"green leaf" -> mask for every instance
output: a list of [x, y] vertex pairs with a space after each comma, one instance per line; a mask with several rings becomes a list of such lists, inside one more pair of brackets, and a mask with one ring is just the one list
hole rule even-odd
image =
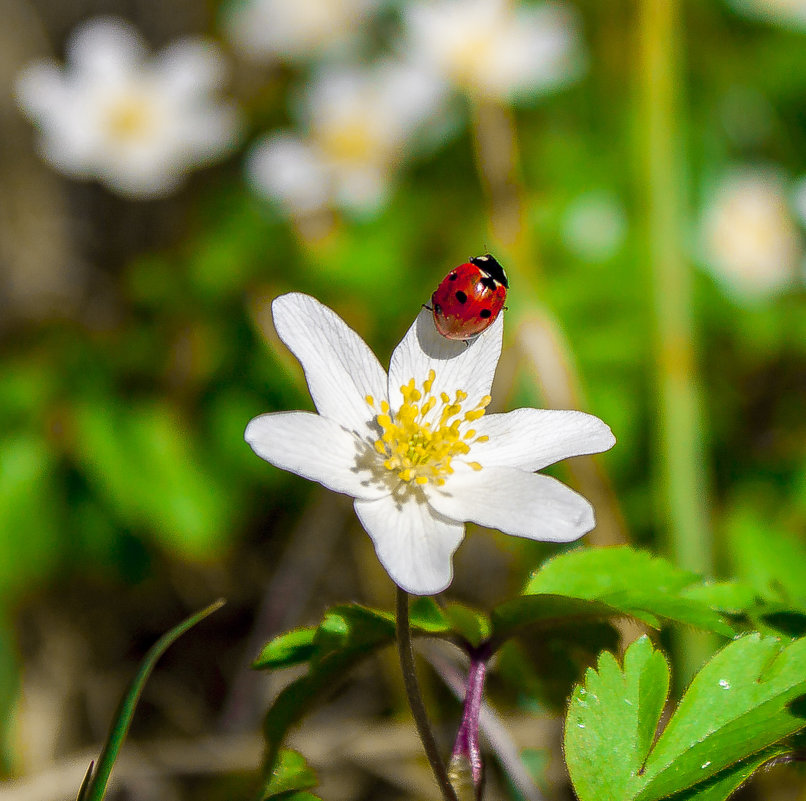
[[[303, 627], [278, 635], [266, 644], [253, 665], [254, 669], [277, 669], [309, 661], [317, 664], [328, 654], [341, 650], [351, 650], [364, 647], [372, 648], [392, 642], [395, 637], [395, 620], [391, 613], [357, 604], [343, 604], [327, 610], [320, 625], [315, 627]], [[431, 598], [423, 597], [412, 601], [410, 623], [414, 634], [446, 634], [451, 632], [451, 623]]]
[[693, 584], [682, 591], [684, 597], [707, 604], [711, 608], [730, 615], [740, 615], [752, 609], [757, 603], [757, 594], [750, 585], [737, 580], [706, 582], [700, 584]]
[[701, 600], [691, 594], [691, 588], [699, 583], [699, 578], [694, 574], [676, 567], [664, 559], [624, 546], [592, 549], [580, 549], [563, 554], [548, 561], [528, 582], [524, 595], [552, 594], [599, 601], [658, 628], [661, 620], [687, 624], [726, 636], [732, 636], [736, 633], [721, 613], [706, 600]]
[[518, 633], [520, 629], [531, 626], [555, 627], [577, 621], [604, 619], [625, 614], [622, 610], [601, 602], [575, 598], [562, 595], [544, 594], [546, 595], [525, 595], [503, 603], [494, 608], [491, 615], [492, 635], [497, 644]]
[[62, 502], [55, 455], [42, 437], [23, 434], [5, 436], [0, 451], [0, 599], [11, 597], [21, 591], [29, 591], [54, 571], [65, 546], [60, 517]]
[[477, 647], [491, 635], [491, 624], [488, 617], [482, 613], [466, 605], [456, 602], [451, 602], [446, 607], [445, 613], [454, 631], [458, 632], [472, 647]]
[[302, 663], [308, 661], [314, 653], [315, 648], [314, 641], [317, 631], [317, 627], [306, 627], [297, 629], [278, 635], [266, 644], [252, 666], [255, 669], [276, 669]]
[[140, 696], [147, 680], [160, 657], [179, 637], [222, 606], [224, 601], [220, 600], [189, 617], [163, 635], [149, 650], [140, 665], [139, 669], [121, 702], [99, 758], [95, 772], [91, 774], [91, 767], [81, 786], [79, 801], [102, 801], [111, 771], [127, 734]]
[[283, 749], [279, 754], [277, 762], [266, 785], [262, 796], [264, 800], [281, 796], [286, 799], [287, 794], [310, 789], [318, 785], [318, 781], [315, 773], [308, 765], [303, 755], [291, 749]]
[[410, 624], [413, 630], [433, 634], [445, 634], [450, 631], [451, 626], [446, 616], [432, 597], [428, 596], [417, 596], [412, 598], [410, 605]]
[[[392, 644], [396, 636], [395, 620], [391, 613], [357, 604], [344, 604], [328, 609], [317, 629], [302, 629], [277, 637], [266, 646], [270, 658], [265, 665], [261, 662], [258, 666], [271, 668], [302, 661], [299, 657], [307, 651], [308, 673], [293, 681], [281, 691], [269, 709], [264, 722], [264, 731], [269, 747], [267, 764], [271, 765], [289, 728], [302, 719], [312, 706], [332, 691], [355, 665], [379, 648]], [[451, 626], [431, 598], [416, 604], [416, 614], [410, 617], [413, 634], [449, 635]]]
[[730, 555], [733, 561], [735, 572], [767, 600], [778, 601], [806, 608], [806, 546], [800, 538], [783, 530], [774, 523], [749, 507], [733, 511], [726, 523], [726, 528]]
[[73, 421], [75, 431], [73, 456], [92, 484], [128, 526], [142, 528], [159, 537], [162, 544], [189, 558], [203, 558], [221, 551], [225, 544], [232, 511], [222, 484], [195, 453], [194, 441], [185, 423], [168, 404], [147, 402], [115, 406], [106, 396], [75, 407]]
[[312, 664], [318, 664], [330, 655], [338, 651], [370, 650], [393, 641], [396, 633], [394, 616], [386, 612], [357, 604], [336, 605], [327, 611], [316, 633], [314, 649], [311, 660]]
[[723, 801], [762, 764], [784, 750], [775, 744], [806, 726], [803, 707], [806, 696], [806, 639], [788, 643], [754, 634], [730, 642], [699, 671], [653, 748], [652, 743], [669, 687], [669, 672], [666, 662], [645, 636], [629, 646], [621, 668], [610, 653], [601, 654], [596, 670], [589, 670], [583, 684], [574, 689], [566, 722], [565, 747], [569, 771], [580, 801], [652, 801], [672, 797], [679, 801]]
[[623, 671], [609, 652], [601, 653], [596, 670], [587, 670], [584, 684], [576, 687], [572, 696], [565, 729], [565, 750], [570, 774], [576, 791], [581, 801], [628, 799], [634, 796], [633, 789], [654, 737], [669, 687], [669, 670], [663, 655], [653, 649], [649, 638], [644, 636], [631, 645], [625, 654]]
[[692, 682], [646, 763], [643, 778], [646, 788], [639, 797], [645, 800], [662, 797], [715, 774], [724, 768], [775, 743], [806, 725], [802, 710], [792, 703], [806, 695], [806, 638], [782, 646], [782, 640], [751, 634], [730, 643], [702, 668]]
[[691, 789], [669, 797], [671, 801], [723, 801], [729, 797], [762, 766], [777, 756], [786, 752], [785, 748], [773, 746], [735, 764], [717, 774], [711, 779], [696, 785]]

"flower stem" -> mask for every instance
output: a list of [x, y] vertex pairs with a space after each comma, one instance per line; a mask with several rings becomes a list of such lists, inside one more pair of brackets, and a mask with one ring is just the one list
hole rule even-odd
[[[643, 182], [645, 190], [649, 260], [652, 266], [658, 377], [658, 461], [660, 485], [671, 550], [679, 566], [708, 576], [713, 570], [713, 554], [707, 514], [707, 485], [701, 421], [702, 414], [697, 370], [690, 269], [685, 256], [685, 191], [680, 144], [684, 137], [680, 96], [682, 81], [680, 59], [681, 3], [677, 0], [640, 0], [638, 5], [639, 71], [641, 78], [641, 110], [640, 145], [643, 152]], [[680, 651], [686, 683], [711, 650], [709, 642], [688, 632], [681, 635]]]
[[489, 648], [472, 651], [467, 680], [462, 721], [458, 731], [450, 762], [449, 773], [468, 771], [477, 795], [480, 790], [483, 777], [483, 763], [479, 740], [479, 719], [483, 696], [484, 684], [486, 676], [487, 662], [490, 656]]
[[445, 801], [458, 801], [457, 797], [448, 775], [445, 765], [440, 756], [419, 688], [415, 668], [412, 648], [409, 618], [409, 597], [407, 591], [397, 588], [396, 609], [397, 643], [404, 683], [411, 711], [414, 718], [418, 733], [430, 764]]

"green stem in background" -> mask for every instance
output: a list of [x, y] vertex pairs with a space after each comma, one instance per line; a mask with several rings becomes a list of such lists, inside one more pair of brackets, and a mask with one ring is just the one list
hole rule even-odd
[[[679, 0], [638, 0], [640, 107], [638, 123], [642, 163], [642, 179], [647, 212], [648, 253], [652, 270], [658, 380], [658, 464], [664, 516], [667, 522], [670, 551], [680, 566], [710, 576], [713, 566], [712, 542], [707, 519], [706, 480], [702, 437], [700, 399], [696, 367], [690, 269], [684, 254], [685, 233], [684, 218], [685, 197], [680, 148], [682, 132], [679, 90], [682, 79], [679, 62], [681, 21]], [[709, 643], [691, 631], [680, 633], [682, 679], [687, 682], [711, 650]]]
[[191, 616], [163, 635], [150, 649], [141, 663], [138, 671], [121, 702], [116, 714], [97, 764], [97, 768], [93, 773], [91, 764], [80, 790], [77, 801], [102, 801], [110, 774], [129, 729], [139, 697], [148, 678], [156, 663], [169, 646], [192, 627], [224, 605], [225, 600], [219, 600]]
[[[513, 289], [508, 299], [508, 323], [514, 323], [515, 339], [519, 359], [532, 374], [543, 402], [549, 408], [585, 410], [588, 406], [566, 337], [541, 296], [538, 249], [529, 216], [528, 197], [521, 170], [521, 160], [516, 121], [512, 110], [499, 104], [478, 99], [471, 102], [475, 162], [487, 209], [487, 215], [495, 252], [501, 246]], [[588, 542], [597, 546], [626, 544], [629, 540], [620, 507], [607, 475], [593, 457], [579, 457], [568, 462], [567, 469], [575, 486], [594, 504], [597, 512], [597, 528], [588, 536]]]
[[396, 598], [396, 611], [397, 643], [404, 683], [409, 703], [421, 741], [432, 769], [445, 801], [457, 801], [457, 797], [448, 775], [446, 767], [440, 756], [418, 685], [413, 656], [409, 616], [409, 595], [403, 590], [397, 587]]
[[499, 247], [505, 252], [508, 271], [514, 284], [518, 285], [520, 296], [528, 300], [529, 307], [538, 303], [538, 283], [539, 265], [532, 230], [527, 218], [527, 206], [521, 173], [520, 152], [517, 139], [517, 132], [511, 109], [495, 103], [478, 99], [471, 102], [474, 153], [477, 171], [486, 202], [489, 228], [497, 251]]

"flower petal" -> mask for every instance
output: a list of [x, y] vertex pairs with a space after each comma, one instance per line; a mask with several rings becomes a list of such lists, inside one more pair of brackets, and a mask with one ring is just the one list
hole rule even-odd
[[474, 424], [478, 434], [490, 436], [488, 441], [472, 445], [472, 458], [486, 467], [507, 466], [530, 472], [536, 471], [563, 459], [579, 455], [597, 453], [607, 450], [615, 444], [615, 439], [609, 427], [597, 417], [583, 412], [570, 410], [545, 410], [522, 408], [503, 414], [486, 415]]
[[147, 54], [146, 44], [138, 30], [124, 18], [100, 16], [88, 20], [74, 28], [66, 44], [66, 59], [72, 70], [82, 77], [107, 84], [117, 84], [122, 79], [132, 74], [139, 66]]
[[577, 539], [592, 529], [595, 524], [593, 507], [586, 499], [557, 480], [547, 476], [504, 467], [485, 468], [478, 472], [456, 472], [442, 488], [429, 492], [429, 504], [439, 513], [451, 519], [474, 522], [516, 536], [545, 541], [565, 542]]
[[465, 391], [469, 395], [464, 404], [465, 408], [473, 408], [485, 395], [489, 395], [495, 371], [501, 351], [503, 332], [503, 314], [486, 330], [468, 342], [447, 339], [437, 332], [431, 310], [423, 308], [415, 321], [392, 354], [389, 375], [389, 401], [393, 410], [397, 409], [403, 400], [399, 389], [413, 377], [419, 386], [433, 368], [436, 377], [431, 390], [435, 396], [445, 391], [452, 399], [457, 389]]
[[304, 215], [316, 212], [325, 208], [330, 200], [331, 190], [331, 177], [329, 169], [321, 154], [309, 144], [289, 133], [279, 132], [258, 140], [251, 148], [246, 158], [246, 173], [248, 182], [259, 195], [281, 203], [292, 213]]
[[319, 483], [332, 490], [362, 499], [373, 499], [388, 493], [388, 489], [373, 481], [373, 474], [369, 468], [372, 462], [366, 461], [366, 445], [354, 435], [333, 421], [309, 412], [267, 413], [251, 420], [246, 429], [244, 437], [257, 455], [278, 467]]
[[452, 581], [452, 556], [464, 537], [464, 526], [433, 512], [427, 503], [413, 496], [401, 502], [392, 495], [372, 501], [357, 500], [354, 505], [357, 516], [373, 541], [378, 558], [396, 584], [408, 592], [418, 595], [431, 595], [444, 590]]
[[185, 104], [192, 100], [203, 98], [213, 91], [222, 87], [228, 74], [228, 67], [220, 48], [210, 39], [189, 36], [173, 42], [164, 48], [153, 60], [150, 69], [157, 79], [162, 90], [172, 95], [178, 103]]
[[363, 340], [334, 312], [312, 297], [299, 293], [290, 293], [275, 299], [272, 305], [274, 324], [279, 336], [302, 364], [313, 401], [320, 414], [363, 436], [369, 433], [368, 425], [374, 416], [365, 399], [370, 394], [378, 403], [386, 397], [386, 374], [375, 356]]

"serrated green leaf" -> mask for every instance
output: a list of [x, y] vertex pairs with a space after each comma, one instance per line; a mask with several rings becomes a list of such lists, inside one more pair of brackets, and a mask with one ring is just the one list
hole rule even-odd
[[730, 643], [705, 665], [695, 677], [646, 762], [643, 778], [646, 787], [638, 797], [644, 801], [664, 797], [711, 776], [734, 763], [764, 749], [805, 726], [806, 720], [791, 704], [806, 695], [806, 638], [783, 645], [780, 639], [751, 634]]
[[253, 669], [276, 669], [302, 663], [308, 661], [313, 654], [315, 649], [314, 640], [318, 627], [303, 627], [279, 635], [268, 642], [252, 665]]
[[446, 606], [445, 613], [453, 629], [473, 647], [477, 647], [490, 636], [491, 626], [489, 618], [484, 614], [464, 604], [452, 602]]
[[780, 747], [772, 747], [728, 767], [708, 780], [696, 785], [689, 790], [671, 795], [667, 801], [725, 801], [762, 766], [775, 757], [787, 751]]
[[662, 558], [624, 546], [592, 549], [580, 549], [563, 554], [548, 561], [530, 579], [524, 591], [525, 595], [552, 594], [599, 601], [646, 622], [654, 627], [658, 627], [658, 619], [687, 624], [726, 636], [733, 636], [735, 631], [722, 615], [707, 602], [687, 594], [687, 590], [700, 581], [696, 575], [678, 568]]
[[669, 687], [669, 670], [663, 655], [653, 649], [649, 638], [644, 636], [632, 644], [625, 654], [623, 671], [609, 651], [601, 654], [596, 670], [588, 669], [584, 684], [576, 687], [571, 699], [565, 730], [565, 750], [570, 774], [576, 791], [581, 801], [607, 801], [632, 798], [633, 789], [654, 737]]
[[289, 749], [284, 749], [280, 752], [275, 766], [264, 789], [262, 797], [264, 801], [268, 799], [287, 798], [289, 794], [310, 789], [319, 784], [315, 773], [308, 765], [303, 755], [296, 751]]
[[664, 659], [644, 637], [629, 646], [621, 668], [610, 653], [602, 654], [596, 668], [588, 671], [583, 684], [574, 689], [566, 721], [565, 746], [568, 768], [580, 801], [657, 801], [671, 797], [678, 801], [723, 801], [763, 763], [784, 750], [776, 743], [806, 726], [806, 639], [790, 642], [751, 634], [730, 643], [699, 671], [654, 747], [652, 742], [668, 690], [669, 674]]

